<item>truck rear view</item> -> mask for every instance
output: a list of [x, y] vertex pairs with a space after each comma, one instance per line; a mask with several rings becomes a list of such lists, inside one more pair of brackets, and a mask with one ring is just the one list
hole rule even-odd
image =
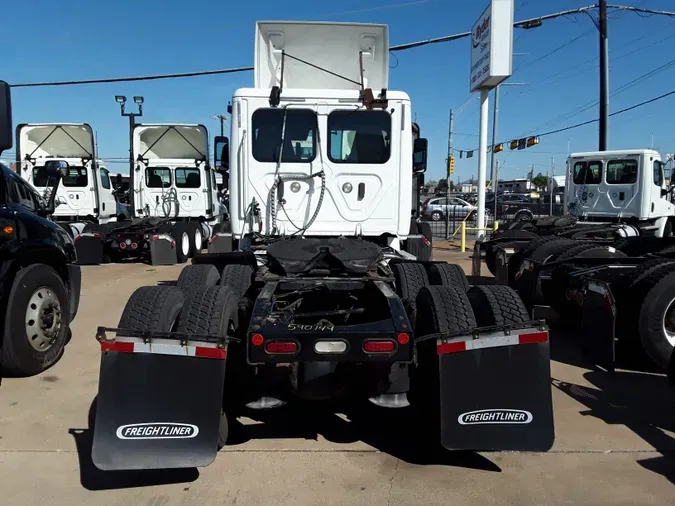
[[142, 287], [131, 296], [117, 328], [99, 328], [102, 357], [93, 452], [94, 463], [103, 470], [207, 466], [240, 427], [236, 419], [251, 410], [273, 409], [300, 399], [366, 399], [379, 408], [412, 410], [419, 416], [415, 431], [430, 435], [428, 444], [449, 449], [547, 451], [554, 441], [547, 327], [530, 316], [513, 290], [507, 287], [472, 286], [459, 266], [420, 260], [405, 247], [410, 238], [413, 174], [426, 168], [426, 139], [413, 138], [410, 100], [404, 93], [388, 91], [388, 38], [386, 26], [321, 23], [257, 23], [256, 87], [235, 91], [228, 153], [221, 162], [229, 177], [234, 252], [197, 255], [181, 273], [175, 286]]

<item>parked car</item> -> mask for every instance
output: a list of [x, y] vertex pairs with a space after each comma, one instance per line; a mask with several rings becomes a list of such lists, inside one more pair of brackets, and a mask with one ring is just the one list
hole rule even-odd
[[450, 217], [462, 219], [472, 212], [476, 211], [477, 207], [457, 197], [440, 197], [429, 199], [424, 205], [423, 212], [423, 216], [434, 221], [438, 221], [446, 217], [448, 213]]

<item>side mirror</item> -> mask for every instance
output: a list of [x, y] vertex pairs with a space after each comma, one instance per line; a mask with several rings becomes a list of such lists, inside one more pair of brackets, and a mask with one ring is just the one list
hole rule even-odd
[[425, 172], [427, 168], [427, 156], [428, 142], [426, 138], [418, 138], [414, 140], [413, 155], [413, 172], [417, 173], [420, 172]]
[[12, 120], [11, 107], [11, 99], [10, 86], [4, 81], [0, 81], [0, 154], [5, 150], [12, 148], [13, 144]]
[[221, 136], [217, 136], [214, 140], [214, 159], [217, 172], [226, 173], [229, 169], [229, 138]]
[[120, 186], [120, 188], [123, 184], [123, 180], [122, 175], [118, 173], [117, 175], [116, 173], [116, 180], [115, 178], [116, 185]]
[[[55, 207], [55, 200], [57, 195], [57, 191], [62, 178], [68, 176], [69, 170], [69, 166], [68, 162], [61, 160], [50, 160], [45, 163], [45, 168], [48, 173], [48, 185], [51, 187], [51, 191], [49, 195], [49, 198], [45, 205], [44, 213], [47, 215], [53, 214]], [[53, 177], [54, 185], [49, 185]]]

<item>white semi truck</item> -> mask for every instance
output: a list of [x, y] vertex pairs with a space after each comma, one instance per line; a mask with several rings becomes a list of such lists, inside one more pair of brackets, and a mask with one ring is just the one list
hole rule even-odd
[[138, 124], [134, 127], [132, 152], [135, 163], [134, 168], [129, 177], [129, 203], [131, 219], [105, 225], [89, 225], [78, 237], [78, 254], [82, 263], [99, 263], [108, 258], [113, 259], [147, 256], [153, 264], [164, 264], [183, 263], [201, 251], [204, 245], [223, 220], [218, 198], [215, 174], [208, 160], [208, 131], [204, 125], [170, 124]]
[[570, 155], [567, 165], [567, 174], [565, 190], [565, 208], [582, 223], [591, 224], [611, 224], [618, 225], [617, 233], [627, 236], [640, 236], [663, 237], [672, 235], [675, 221], [675, 205], [673, 201], [673, 187], [666, 178], [665, 164], [657, 151], [649, 149], [634, 149], [613, 151], [577, 153]]
[[115, 198], [113, 185], [107, 168], [97, 157], [95, 139], [92, 128], [87, 123], [32, 123], [18, 125], [16, 131], [16, 160], [17, 172], [27, 181], [47, 200], [51, 191], [50, 172], [44, 165], [58, 161], [68, 162], [68, 173], [63, 175], [55, 200], [56, 207], [52, 219], [61, 225], [74, 237], [81, 233], [87, 224], [108, 224], [126, 217], [120, 209]]
[[471, 286], [459, 265], [419, 260], [403, 248], [410, 235], [414, 173], [426, 170], [427, 139], [413, 137], [411, 99], [404, 92], [388, 90], [388, 29], [386, 25], [295, 22], [259, 22], [256, 27], [255, 87], [235, 90], [230, 134], [221, 163], [229, 177], [234, 252], [198, 254], [181, 273], [176, 285], [140, 287], [129, 299], [117, 328], [99, 327], [97, 334], [102, 354], [92, 456], [95, 466], [107, 471], [207, 466], [237, 430], [237, 418], [249, 410], [272, 409], [299, 399], [349, 398], [367, 400], [379, 409], [416, 409], [418, 421], [399, 430], [402, 438], [449, 449], [548, 451], [554, 440], [547, 328], [530, 316], [510, 287]]

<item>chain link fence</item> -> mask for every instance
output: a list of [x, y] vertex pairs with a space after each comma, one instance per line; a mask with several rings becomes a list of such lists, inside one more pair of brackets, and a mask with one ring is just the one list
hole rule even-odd
[[[478, 235], [479, 231], [471, 229], [478, 228], [476, 212], [471, 212], [468, 216], [460, 209], [450, 209], [449, 213], [434, 219], [428, 216], [423, 216], [422, 220], [429, 223], [434, 239], [459, 239], [461, 223], [466, 222], [466, 239], [475, 239]], [[533, 220], [545, 216], [564, 216], [564, 205], [533, 202], [522, 202], [524, 203], [498, 205], [497, 212], [497, 219], [501, 225], [516, 220]], [[486, 211], [486, 223], [484, 228], [493, 228], [495, 219], [493, 203]]]

